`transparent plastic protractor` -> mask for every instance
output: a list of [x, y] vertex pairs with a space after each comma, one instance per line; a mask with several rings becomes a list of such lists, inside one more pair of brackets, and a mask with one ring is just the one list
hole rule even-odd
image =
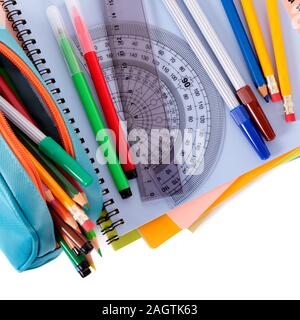
[[[93, 41], [109, 87], [121, 118], [126, 119], [129, 133], [132, 128], [140, 128], [147, 131], [158, 127], [159, 119], [162, 118], [162, 128], [165, 128], [163, 117], [167, 116], [168, 128], [181, 130], [183, 138], [183, 146], [187, 146], [188, 153], [184, 157], [190, 161], [181, 165], [158, 166], [154, 169], [155, 177], [147, 171], [147, 166], [140, 168], [138, 181], [142, 200], [152, 200], [164, 197], [169, 199], [172, 206], [181, 203], [203, 184], [211, 173], [218, 159], [222, 147], [225, 128], [225, 114], [224, 103], [188, 45], [185, 41], [175, 35], [164, 30], [151, 27], [150, 32], [144, 25], [132, 23], [120, 24], [117, 33], [108, 40], [107, 31], [108, 26], [95, 28], [91, 30]], [[161, 92], [164, 102], [164, 110], [156, 108], [158, 92]], [[121, 72], [115, 68], [117, 58], [118, 65], [125, 66]], [[111, 53], [110, 46], [114, 40], [115, 54]], [[151, 32], [151, 41], [147, 35]], [[120, 80], [122, 85], [120, 90]]]

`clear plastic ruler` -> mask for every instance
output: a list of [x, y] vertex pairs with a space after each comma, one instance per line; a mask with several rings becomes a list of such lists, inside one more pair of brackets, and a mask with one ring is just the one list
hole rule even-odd
[[[166, 129], [170, 131], [180, 132], [182, 150], [180, 154], [175, 153], [174, 147], [177, 143], [178, 135], [172, 141], [170, 163], [163, 165], [139, 166], [139, 175], [138, 182], [142, 199], [146, 201], [164, 198], [173, 206], [180, 204], [205, 182], [211, 173], [218, 159], [222, 145], [225, 128], [225, 114], [224, 103], [188, 45], [183, 39], [172, 33], [147, 24], [147, 20], [141, 0], [103, 0], [103, 7], [106, 26], [99, 26], [91, 30], [92, 37], [112, 95], [121, 117], [127, 120], [129, 130], [134, 129], [146, 130], [149, 134], [152, 129]], [[159, 147], [161, 161], [166, 156]], [[175, 159], [182, 158], [180, 164], [175, 163]], [[145, 154], [149, 151], [145, 146]], [[161, 146], [163, 140], [158, 143]]]

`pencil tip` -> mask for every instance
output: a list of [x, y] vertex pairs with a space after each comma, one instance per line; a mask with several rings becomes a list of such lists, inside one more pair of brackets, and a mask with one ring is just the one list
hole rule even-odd
[[267, 96], [264, 97], [264, 99], [268, 104], [270, 102], [270, 98], [268, 94]]
[[101, 258], [103, 257], [102, 254], [101, 249], [99, 247], [98, 251], [97, 251]]
[[264, 86], [258, 87], [258, 90], [260, 94], [264, 99], [268, 96], [269, 98], [269, 93], [267, 85], [262, 85]]

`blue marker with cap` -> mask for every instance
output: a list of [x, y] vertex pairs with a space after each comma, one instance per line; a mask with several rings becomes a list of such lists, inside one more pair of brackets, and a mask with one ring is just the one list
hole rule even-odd
[[170, 14], [176, 23], [200, 62], [204, 68], [230, 110], [230, 113], [235, 122], [256, 152], [262, 160], [267, 160], [271, 155], [263, 139], [251, 118], [246, 110], [245, 106], [241, 105], [236, 96], [222, 75], [198, 37], [193, 28], [184, 14], [176, 1], [172, 0], [163, 0], [164, 3]]

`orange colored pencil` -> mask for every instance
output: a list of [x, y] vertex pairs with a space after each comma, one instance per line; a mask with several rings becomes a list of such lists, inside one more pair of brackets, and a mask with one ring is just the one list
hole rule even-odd
[[79, 226], [69, 211], [55, 198], [49, 188], [45, 185], [44, 184], [45, 196], [46, 194], [46, 199], [48, 203], [56, 212], [61, 218], [63, 220], [75, 230], [80, 233], [81, 233], [81, 230]]
[[93, 230], [96, 226], [92, 221], [86, 214], [68, 195], [46, 170], [36, 159], [32, 154], [28, 152], [28, 155], [36, 168], [39, 174], [41, 179], [46, 186], [50, 189], [56, 199], [58, 199], [61, 203], [72, 215], [75, 220], [82, 226], [84, 230], [89, 231]]

